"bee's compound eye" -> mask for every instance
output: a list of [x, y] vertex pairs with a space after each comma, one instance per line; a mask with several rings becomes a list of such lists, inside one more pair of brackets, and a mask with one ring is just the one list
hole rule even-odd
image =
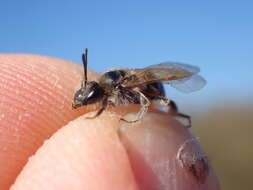
[[94, 94], [95, 91], [93, 89], [87, 96], [87, 98], [91, 98]]
[[78, 99], [79, 97], [79, 99], [83, 97], [83, 95], [82, 94], [78, 94], [77, 97]]
[[81, 89], [79, 90], [75, 93], [74, 99], [79, 101], [83, 101], [82, 100], [84, 96], [83, 95], [83, 91]]
[[72, 106], [73, 108], [77, 108], [83, 106], [81, 105], [85, 105], [83, 103], [85, 98], [84, 93], [82, 89], [80, 89], [75, 93], [74, 98], [74, 100]]
[[96, 82], [92, 81], [87, 84], [87, 91], [88, 91], [85, 97], [84, 104], [91, 104], [96, 102], [104, 95], [104, 91]]

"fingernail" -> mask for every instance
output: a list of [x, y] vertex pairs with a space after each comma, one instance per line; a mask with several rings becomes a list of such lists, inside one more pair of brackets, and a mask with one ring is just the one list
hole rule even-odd
[[[137, 181], [141, 189], [188, 189], [218, 189], [217, 182], [213, 176], [209, 166], [207, 157], [197, 141], [186, 128], [175, 121], [175, 119], [167, 114], [155, 113], [148, 112], [141, 121], [134, 123], [121, 122], [119, 132], [121, 141], [127, 152]], [[132, 119], [135, 115], [133, 114], [128, 114], [125, 118]]]
[[199, 146], [199, 143], [196, 138], [190, 138], [192, 139], [188, 139], [184, 142], [182, 144], [178, 150], [177, 156], [176, 157], [179, 164], [179, 165], [195, 178], [197, 182], [203, 184], [209, 174], [209, 167], [207, 155], [205, 153]]

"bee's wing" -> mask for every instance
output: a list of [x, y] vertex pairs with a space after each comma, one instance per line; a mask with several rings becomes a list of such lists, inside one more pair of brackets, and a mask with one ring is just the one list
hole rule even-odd
[[[160, 64], [154, 65], [152, 65], [143, 69], [139, 69], [129, 70], [130, 76], [130, 80], [129, 80], [123, 85], [126, 87], [133, 87], [148, 84], [157, 82], [161, 82], [169, 84], [175, 88], [181, 91], [185, 92], [189, 92], [197, 90], [203, 87], [205, 83], [205, 81], [201, 76], [197, 75], [196, 75], [200, 70], [198, 67], [186, 64], [177, 63], [173, 62], [165, 62]], [[131, 76], [135, 76], [131, 78]]]
[[165, 69], [170, 71], [170, 73], [175, 73], [173, 74], [177, 75], [181, 72], [182, 74], [182, 72], [192, 74], [190, 75], [196, 74], [200, 71], [199, 67], [187, 64], [180, 63], [174, 62], [162, 62], [162, 63], [154, 65], [152, 65], [145, 68], [154, 68]]
[[204, 87], [206, 83], [206, 81], [202, 76], [198, 75], [193, 75], [193, 76], [186, 78], [178, 80], [166, 81], [164, 82], [168, 84], [169, 84], [176, 89], [182, 92], [187, 93], [191, 92], [196, 91]]

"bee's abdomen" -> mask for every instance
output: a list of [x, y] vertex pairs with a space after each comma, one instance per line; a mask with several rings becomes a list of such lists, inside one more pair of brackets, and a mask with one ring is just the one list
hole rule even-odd
[[159, 82], [158, 83], [154, 83], [146, 85], [142, 90], [142, 93], [148, 98], [151, 100], [153, 100], [160, 97], [165, 97], [166, 93], [165, 95], [165, 90], [163, 84]]

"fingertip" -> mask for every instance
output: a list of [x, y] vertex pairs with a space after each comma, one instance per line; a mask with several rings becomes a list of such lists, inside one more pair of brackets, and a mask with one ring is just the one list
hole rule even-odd
[[[0, 174], [0, 189], [8, 189], [11, 184], [22, 168], [27, 161], [28, 157], [32, 155], [45, 139], [51, 136], [57, 129], [66, 124], [71, 120], [86, 112], [86, 108], [75, 110], [70, 109], [74, 91], [80, 84], [83, 75], [81, 67], [72, 62], [61, 59], [36, 55], [14, 54], [0, 54], [0, 63], [1, 67], [0, 74], [1, 78], [0, 83], [0, 93], [1, 97], [0, 110], [0, 163], [1, 167]], [[94, 77], [93, 73], [89, 72], [89, 77]]]
[[115, 128], [118, 124], [118, 119], [115, 119], [105, 112], [99, 118], [93, 119], [85, 119], [85, 116], [79, 117], [55, 133], [39, 150], [28, 163], [18, 177], [11, 190], [22, 189], [95, 189], [116, 189], [138, 189], [135, 181], [127, 155], [117, 135]]

